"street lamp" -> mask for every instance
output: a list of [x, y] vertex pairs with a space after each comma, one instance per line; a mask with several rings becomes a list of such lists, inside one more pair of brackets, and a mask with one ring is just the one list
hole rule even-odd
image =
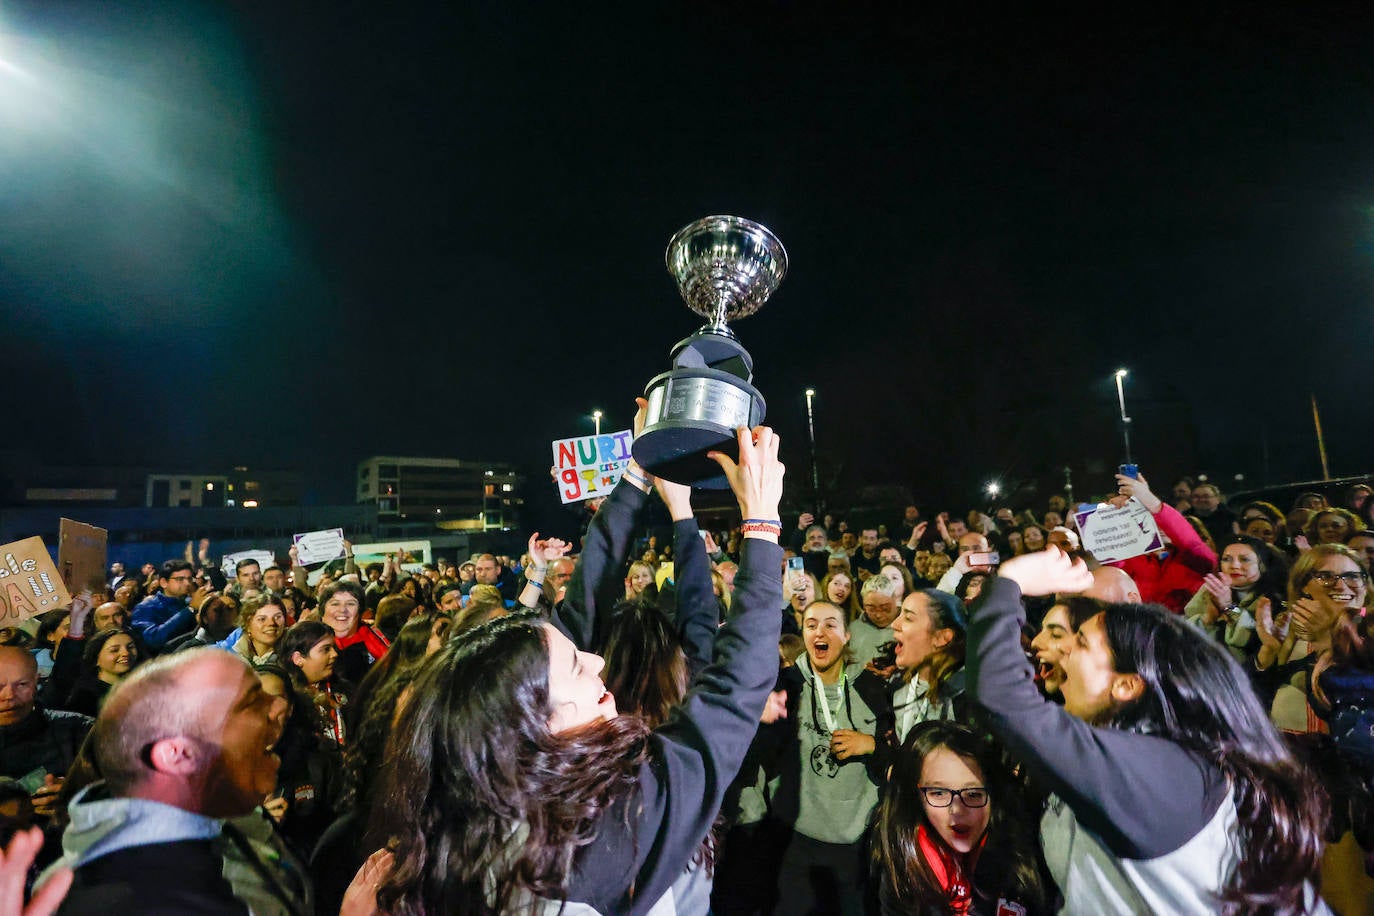
[[599, 436], [600, 434], [600, 426], [603, 412], [599, 410], [594, 410], [592, 413], [592, 417], [594, 421], [595, 434]]
[[1125, 461], [1128, 465], [1132, 463], [1129, 435], [1129, 425], [1132, 419], [1127, 415], [1124, 397], [1124, 380], [1128, 374], [1127, 369], [1121, 368], [1116, 371], [1114, 375], [1118, 396], [1123, 439], [1125, 450]]
[[995, 499], [1000, 493], [1000, 485], [995, 481], [988, 483], [985, 488], [988, 496]]
[[814, 424], [814, 410], [813, 403], [816, 393], [815, 388], [807, 388], [804, 392], [806, 400], [813, 492], [813, 497], [817, 515], [822, 515], [823, 505], [820, 493]]

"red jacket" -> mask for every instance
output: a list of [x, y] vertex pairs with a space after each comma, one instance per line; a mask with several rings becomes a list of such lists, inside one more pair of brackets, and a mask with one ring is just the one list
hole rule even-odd
[[1160, 530], [1172, 543], [1162, 554], [1158, 552], [1131, 558], [1114, 564], [1128, 573], [1137, 584], [1143, 602], [1160, 604], [1181, 615], [1187, 603], [1202, 585], [1203, 576], [1215, 570], [1218, 558], [1179, 512], [1166, 504], [1162, 504], [1160, 510], [1153, 516]]

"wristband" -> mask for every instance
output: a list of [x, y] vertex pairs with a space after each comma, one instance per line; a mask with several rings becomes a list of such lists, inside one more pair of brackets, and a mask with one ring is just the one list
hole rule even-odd
[[623, 472], [622, 477], [630, 479], [633, 483], [637, 483], [647, 490], [652, 488], [648, 480], [632, 471], [628, 469]]
[[751, 533], [766, 533], [780, 538], [782, 530], [780, 524], [772, 523], [753, 522], [755, 523], [746, 523], [741, 526], [741, 531], [746, 534]]
[[542, 580], [536, 580], [528, 578], [526, 580], [526, 584], [535, 586], [537, 588], [542, 588], [544, 584]]
[[743, 524], [762, 524], [781, 528], [781, 521], [778, 519], [763, 519], [747, 518], [743, 520]]

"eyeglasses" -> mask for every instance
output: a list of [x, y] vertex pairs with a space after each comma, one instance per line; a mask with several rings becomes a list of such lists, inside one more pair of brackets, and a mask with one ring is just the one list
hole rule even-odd
[[169, 581], [181, 581], [188, 582], [192, 581], [194, 577], [189, 574], [185, 575], [174, 575], [169, 577]]
[[1327, 571], [1319, 571], [1313, 573], [1311, 578], [1319, 583], [1324, 587], [1331, 588], [1339, 581], [1353, 588], [1366, 582], [1367, 574], [1362, 571], [1347, 572], [1338, 574]]
[[933, 807], [943, 808], [951, 805], [954, 798], [958, 797], [965, 807], [972, 808], [980, 808], [986, 806], [989, 800], [989, 794], [987, 790], [981, 787], [958, 790], [941, 787], [923, 787], [918, 787], [924, 796], [926, 803]]

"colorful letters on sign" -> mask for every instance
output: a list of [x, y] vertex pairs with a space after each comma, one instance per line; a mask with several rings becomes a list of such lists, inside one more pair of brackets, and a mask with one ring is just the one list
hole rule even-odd
[[577, 437], [557, 440], [552, 443], [554, 473], [562, 502], [566, 504], [606, 496], [618, 481], [629, 463], [633, 436], [630, 430], [606, 434]]

